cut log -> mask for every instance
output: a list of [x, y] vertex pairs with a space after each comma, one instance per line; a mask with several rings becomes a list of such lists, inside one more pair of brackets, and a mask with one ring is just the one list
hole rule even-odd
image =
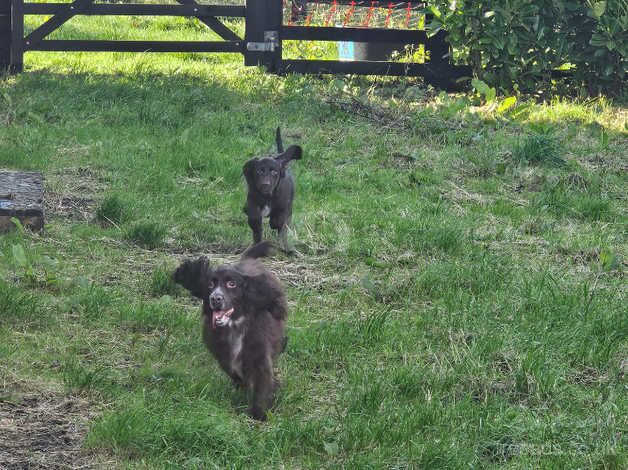
[[0, 170], [0, 234], [15, 228], [15, 224], [10, 219], [15, 217], [26, 227], [34, 231], [40, 231], [44, 225], [43, 192], [43, 175], [38, 172], [29, 172]]

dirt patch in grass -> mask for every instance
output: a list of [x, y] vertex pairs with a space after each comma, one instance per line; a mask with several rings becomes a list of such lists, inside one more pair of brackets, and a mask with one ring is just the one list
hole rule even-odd
[[45, 175], [45, 183], [44, 202], [47, 217], [56, 217], [78, 221], [87, 222], [93, 220], [96, 204], [96, 195], [104, 189], [102, 183], [92, 169], [85, 167], [69, 167], [58, 170], [53, 173]]
[[30, 393], [5, 396], [0, 395], [0, 468], [7, 469], [42, 468], [46, 469], [77, 468], [93, 468], [95, 464], [94, 458], [90, 456], [81, 448], [87, 431], [86, 423], [90, 416], [90, 412], [87, 402], [77, 397], [56, 395], [49, 393]]
[[396, 168], [402, 170], [408, 170], [413, 168], [417, 165], [418, 159], [414, 155], [404, 154], [396, 152], [393, 152], [388, 159], [387, 166], [392, 168]]
[[357, 279], [347, 273], [334, 271], [332, 266], [325, 266], [324, 260], [311, 258], [293, 258], [288, 260], [274, 259], [261, 260], [265, 266], [278, 276], [281, 281], [288, 287], [301, 288], [306, 288], [314, 290], [321, 290], [324, 288], [341, 288], [357, 282]]
[[583, 265], [588, 265], [591, 263], [598, 263], [600, 258], [600, 250], [577, 250], [573, 255], [572, 259], [573, 259], [574, 264]]
[[628, 169], [628, 162], [626, 158], [612, 154], [596, 152], [582, 157], [578, 160], [588, 171], [596, 171], [602, 169], [606, 169], [606, 171], [614, 171], [620, 173], [625, 173]]
[[602, 373], [596, 369], [592, 367], [584, 367], [584, 368], [573, 373], [570, 378], [570, 382], [584, 386], [591, 386], [603, 384], [608, 381], [608, 376]]
[[87, 221], [91, 220], [94, 212], [95, 200], [92, 198], [87, 198], [70, 195], [57, 194], [48, 192], [46, 194], [46, 206], [48, 215], [53, 215], [59, 217], [66, 218], [74, 220]]

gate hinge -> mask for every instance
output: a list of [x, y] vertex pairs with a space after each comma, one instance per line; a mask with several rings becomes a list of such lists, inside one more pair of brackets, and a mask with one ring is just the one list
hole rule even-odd
[[264, 31], [264, 42], [246, 42], [246, 50], [254, 52], [274, 52], [278, 48], [279, 44], [278, 31]]

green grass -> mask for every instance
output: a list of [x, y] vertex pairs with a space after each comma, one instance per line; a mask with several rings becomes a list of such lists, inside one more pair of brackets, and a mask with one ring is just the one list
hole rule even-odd
[[[586, 102], [554, 101], [540, 104], [523, 100], [505, 116], [472, 107], [471, 99], [424, 90], [416, 80], [276, 77], [242, 65], [240, 56], [165, 54], [29, 54], [25, 73], [0, 80], [0, 166], [44, 171], [49, 198], [84, 202], [90, 217], [81, 219], [49, 206], [46, 231], [39, 235], [15, 233], [0, 236], [0, 378], [6, 390], [86, 396], [93, 409], [84, 451], [122, 468], [437, 468], [626, 468], [625, 436], [627, 332], [625, 275], [626, 259], [626, 107], [600, 98]], [[265, 260], [287, 286], [290, 310], [288, 348], [278, 364], [283, 386], [269, 421], [261, 426], [245, 418], [246, 400], [216, 366], [200, 341], [199, 304], [171, 284], [169, 273], [182, 257], [208, 253], [214, 263], [234, 260], [251, 238], [242, 209], [246, 191], [240, 169], [247, 158], [270, 150], [278, 124], [287, 144], [299, 142], [305, 157], [292, 165], [299, 186], [291, 236], [303, 257]], [[151, 24], [134, 18], [119, 22], [93, 17], [71, 23], [58, 37], [89, 36], [88, 27], [101, 28], [101, 37], [162, 37], [199, 40], [208, 35], [188, 21]], [[378, 111], [377, 121], [337, 104], [357, 102]]]
[[515, 159], [523, 163], [530, 164], [541, 164], [560, 165], [564, 164], [564, 160], [560, 156], [561, 143], [550, 133], [533, 133], [522, 137], [515, 145], [513, 151], [513, 155]]
[[131, 226], [126, 233], [126, 238], [131, 241], [136, 243], [141, 246], [151, 249], [155, 249], [161, 245], [165, 236], [166, 230], [162, 225], [154, 222], [139, 222]]
[[113, 194], [105, 197], [105, 198], [97, 209], [95, 216], [97, 220], [104, 224], [118, 224], [129, 218], [125, 205], [120, 196]]

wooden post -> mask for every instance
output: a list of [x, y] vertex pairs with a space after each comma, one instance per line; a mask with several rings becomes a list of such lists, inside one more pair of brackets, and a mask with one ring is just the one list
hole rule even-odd
[[11, 22], [11, 0], [0, 0], [0, 73], [9, 69], [10, 59]]
[[10, 73], [18, 73], [23, 71], [23, 56], [24, 52], [23, 48], [24, 42], [24, 0], [11, 0], [11, 27], [10, 50], [10, 54], [9, 69]]
[[446, 31], [441, 30], [436, 35], [429, 38], [425, 45], [429, 52], [429, 60], [427, 64], [427, 72], [424, 76], [426, 82], [437, 88], [455, 91], [461, 86], [456, 83], [454, 75], [454, 68], [452, 64], [450, 56], [451, 52], [449, 45], [446, 40], [447, 35]]
[[267, 70], [270, 72], [277, 73], [281, 67], [282, 47], [280, 33], [283, 20], [283, 0], [267, 0], [268, 17], [267, 18], [267, 30], [277, 32], [276, 40], [277, 44], [274, 51], [268, 52], [266, 56], [266, 60]]
[[450, 47], [446, 40], [447, 32], [441, 30], [434, 36], [429, 39], [427, 45], [430, 52], [430, 63], [439, 65], [450, 64], [450, 60], [449, 56], [450, 52]]
[[44, 225], [43, 190], [43, 177], [41, 173], [35, 172], [7, 171], [0, 171], [0, 234], [15, 228], [12, 218], [18, 219], [24, 226], [37, 231], [42, 229]]
[[[247, 47], [245, 54], [245, 65], [265, 65], [270, 73], [278, 70], [281, 62], [281, 42], [278, 36], [282, 21], [283, 5], [282, 0], [246, 0], [245, 40]], [[271, 43], [276, 44], [274, 50], [256, 51], [252, 50], [248, 43], [258, 44]], [[273, 31], [275, 35], [273, 40], [270, 35]]]
[[[266, 4], [267, 0], [246, 0], [245, 37], [245, 43], [253, 42], [258, 43], [264, 42], [264, 32], [266, 24], [266, 20], [267, 8]], [[245, 50], [245, 66], [251, 66], [260, 65], [263, 63], [264, 53]]]

